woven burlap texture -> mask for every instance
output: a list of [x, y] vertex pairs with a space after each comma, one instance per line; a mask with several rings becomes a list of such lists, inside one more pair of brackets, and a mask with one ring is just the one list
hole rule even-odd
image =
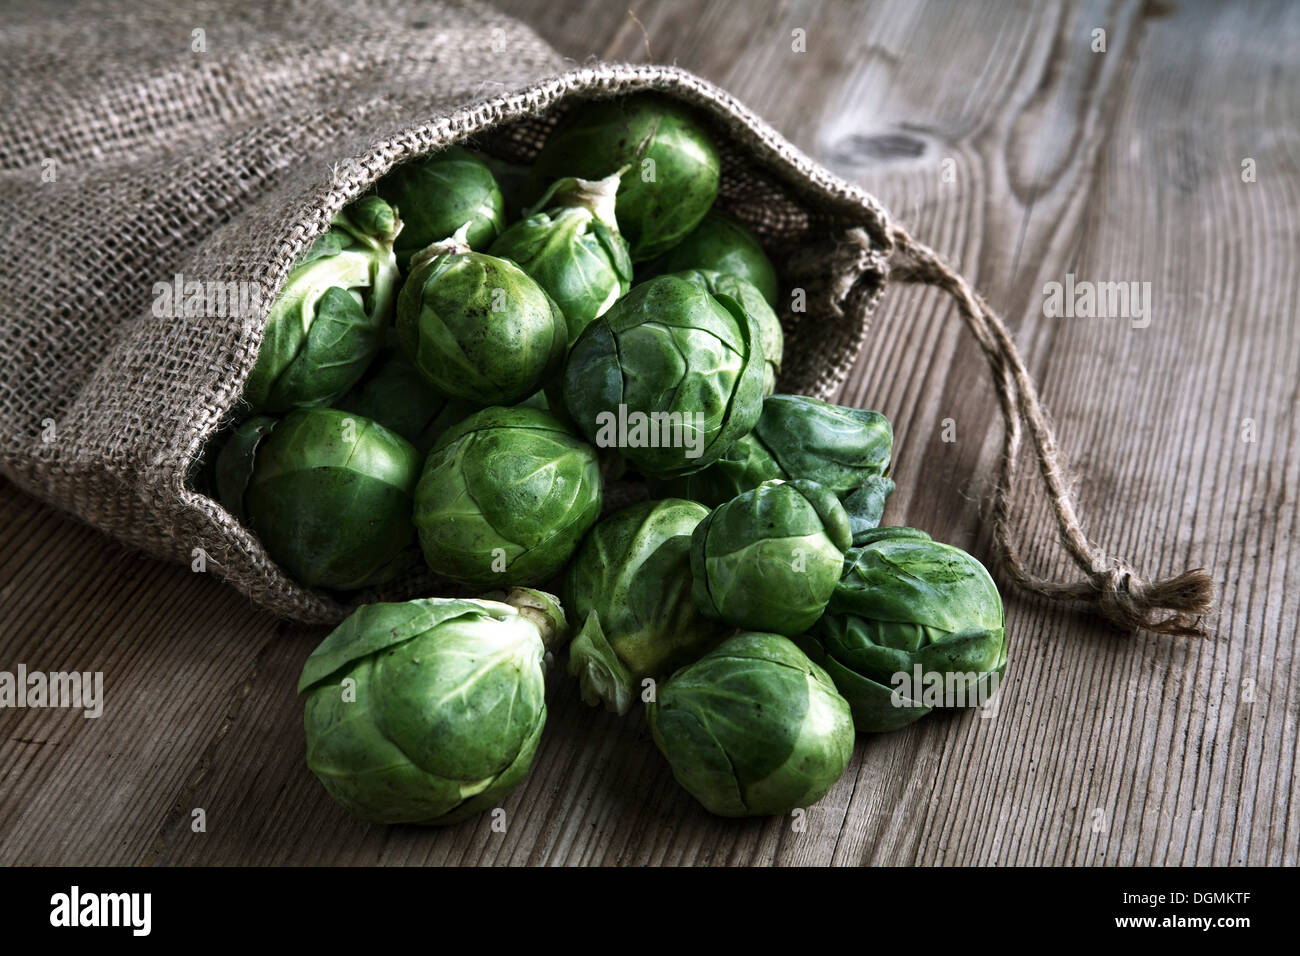
[[[183, 5], [140, 0], [129, 4], [30, 5], [10, 12], [0, 37], [0, 227], [6, 241], [0, 280], [9, 300], [0, 318], [0, 470], [22, 489], [151, 554], [206, 567], [276, 614], [308, 622], [337, 622], [347, 606], [289, 580], [234, 517], [186, 483], [208, 439], [240, 413], [240, 391], [256, 356], [267, 308], [296, 258], [342, 209], [394, 165], [461, 140], [507, 160], [528, 161], [559, 114], [575, 100], [653, 89], [696, 106], [711, 125], [725, 160], [720, 204], [754, 227], [773, 254], [787, 284], [807, 290], [807, 311], [788, 314], [783, 390], [828, 396], [842, 383], [865, 337], [868, 317], [883, 287], [890, 241], [884, 212], [873, 198], [816, 165], [725, 92], [680, 69], [646, 66], [565, 64], [534, 32], [484, 5], [368, 0]], [[261, 307], [242, 317], [154, 315], [155, 285], [177, 277], [204, 282], [253, 283]], [[429, 585], [409, 578], [359, 601], [415, 594]]]

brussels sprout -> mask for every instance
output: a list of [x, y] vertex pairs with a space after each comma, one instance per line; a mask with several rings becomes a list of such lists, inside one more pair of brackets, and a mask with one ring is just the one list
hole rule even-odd
[[749, 318], [729, 296], [714, 296], [697, 273], [689, 277], [661, 276], [635, 287], [585, 330], [570, 351], [563, 379], [563, 403], [580, 430], [600, 448], [616, 447], [633, 464], [648, 474], [669, 478], [706, 468], [755, 425], [761, 410], [764, 369], [762, 347]]
[[633, 272], [626, 242], [619, 233], [614, 214], [614, 199], [619, 180], [616, 174], [598, 182], [570, 178], [557, 181], [525, 219], [509, 227], [492, 245], [490, 254], [514, 262], [551, 296], [566, 317], [570, 345], [591, 320], [602, 314], [628, 290]]
[[707, 270], [689, 270], [673, 274], [684, 279], [698, 281], [705, 285], [716, 299], [728, 297], [750, 318], [752, 324], [757, 330], [765, 360], [764, 395], [770, 395], [775, 389], [776, 377], [780, 370], [784, 347], [784, 333], [780, 320], [756, 287], [744, 279], [727, 273]]
[[534, 408], [543, 411], [550, 411], [550, 405], [547, 393], [543, 390], [535, 393], [517, 404], [518, 406]]
[[669, 99], [653, 94], [641, 94], [618, 99], [587, 103], [575, 110], [553, 131], [535, 161], [529, 185], [531, 195], [539, 195], [550, 181], [570, 175], [596, 181], [625, 167], [618, 192], [616, 214], [621, 233], [630, 244], [633, 260], [648, 260], [676, 244], [697, 226], [716, 199], [720, 175], [720, 157], [706, 130], [692, 112]]
[[1003, 607], [998, 590], [982, 563], [958, 548], [936, 542], [917, 529], [885, 527], [866, 533], [862, 545], [847, 552], [843, 575], [812, 635], [820, 650], [819, 659], [851, 705], [858, 730], [872, 732], [895, 730], [925, 716], [934, 707], [977, 703], [996, 688], [1006, 665]]
[[744, 629], [771, 631], [791, 636], [800, 634], [818, 620], [836, 586], [851, 539], [849, 516], [832, 492], [812, 481], [800, 479], [791, 481], [771, 480], [719, 507], [698, 525], [692, 537], [691, 562], [694, 601], [705, 613]]
[[415, 521], [426, 562], [432, 570], [460, 583], [479, 587], [540, 583], [559, 573], [599, 514], [602, 500], [599, 464], [595, 450], [572, 435], [552, 414], [528, 407], [492, 408], [477, 412], [444, 433], [428, 456], [415, 495]]
[[827, 674], [787, 639], [775, 634], [743, 633], [730, 638], [692, 664], [676, 672], [646, 709], [655, 743], [668, 760], [676, 780], [714, 814], [733, 817], [786, 813], [821, 800], [843, 773], [853, 752], [854, 732], [848, 704], [838, 693]]
[[255, 411], [278, 413], [294, 408], [327, 405], [341, 397], [362, 375], [381, 347], [384, 327], [391, 319], [399, 274], [393, 252], [393, 240], [403, 229], [396, 212], [376, 196], [363, 197], [333, 218], [331, 227], [294, 266], [268, 315], [258, 356], [245, 386], [244, 399]]
[[848, 408], [800, 395], [772, 395], [765, 399], [761, 415], [753, 430], [734, 444], [713, 466], [667, 486], [671, 493], [715, 506], [770, 479], [810, 478], [843, 497], [888, 471], [892, 450], [892, 429], [888, 420], [878, 412]]
[[887, 499], [895, 489], [895, 484], [890, 478], [882, 476], [873, 476], [867, 478], [862, 486], [843, 498], [844, 508], [848, 514], [854, 545], [864, 544], [864, 535], [879, 526]]
[[510, 405], [531, 395], [561, 370], [567, 343], [567, 325], [563, 313], [537, 283], [510, 261], [470, 251], [463, 243], [463, 229], [453, 238], [430, 246], [411, 260], [411, 272], [398, 297], [396, 330], [403, 351], [429, 383], [444, 395], [484, 404]]
[[362, 606], [333, 631], [305, 662], [297, 690], [307, 695], [304, 718], [308, 766], [338, 803], [363, 820], [385, 823], [454, 824], [492, 807], [526, 776], [546, 719], [542, 662], [547, 648], [560, 645], [566, 633], [564, 614], [551, 594], [519, 590], [505, 601], [436, 599]]
[[690, 534], [709, 511], [699, 503], [670, 499], [638, 503], [606, 517], [592, 529], [565, 575], [565, 603], [581, 631], [570, 646], [569, 673], [580, 677], [583, 700], [594, 706], [602, 702], [609, 710], [623, 715], [630, 709], [642, 679], [663, 677], [693, 660], [716, 643], [730, 629], [702, 615], [691, 601]]
[[259, 415], [244, 421], [227, 437], [217, 454], [213, 471], [218, 499], [228, 511], [242, 522], [247, 521], [244, 505], [244, 495], [252, 475], [257, 447], [276, 425], [279, 420], [271, 416]]
[[412, 522], [412, 498], [420, 468], [420, 456], [409, 442], [367, 418], [332, 409], [299, 409], [277, 422], [260, 416], [244, 423], [222, 450], [218, 466], [223, 505], [250, 526], [273, 559], [301, 584], [344, 590], [387, 581], [414, 561], [415, 532]]
[[421, 454], [427, 453], [442, 432], [483, 406], [465, 400], [445, 397], [430, 385], [407, 358], [397, 349], [379, 356], [360, 382], [337, 405], [338, 409], [362, 415], [375, 421], [411, 442]]
[[450, 146], [436, 153], [396, 167], [377, 183], [377, 192], [401, 213], [406, 226], [395, 247], [398, 264], [405, 270], [414, 254], [431, 244], [453, 234], [464, 224], [469, 224], [466, 241], [475, 250], [485, 250], [503, 229], [506, 217], [504, 200], [493, 174], [484, 161], [460, 146]]
[[730, 217], [715, 209], [707, 214], [697, 227], [679, 243], [648, 265], [644, 277], [695, 269], [713, 270], [733, 275], [748, 281], [758, 289], [769, 305], [774, 306], [778, 295], [778, 282], [775, 270], [760, 244], [750, 231]]
[[526, 204], [524, 200], [525, 189], [531, 170], [531, 166], [502, 159], [484, 153], [477, 155], [491, 172], [497, 183], [504, 198], [505, 222], [509, 222], [518, 216]]

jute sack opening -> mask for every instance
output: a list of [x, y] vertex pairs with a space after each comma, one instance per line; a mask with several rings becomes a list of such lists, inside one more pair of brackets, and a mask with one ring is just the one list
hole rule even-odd
[[[949, 293], [989, 362], [1007, 430], [992, 514], [1002, 565], [1013, 582], [1037, 593], [1090, 606], [1121, 627], [1198, 633], [1212, 592], [1203, 571], [1151, 583], [1089, 542], [1078, 524], [1048, 416], [1003, 324], [963, 279], [893, 221], [875, 199], [816, 165], [725, 92], [681, 69], [602, 64], [570, 70], [530, 29], [489, 9], [457, 3], [363, 0], [231, 5], [209, 24], [156, 0], [122, 9], [90, 3], [52, 19], [34, 9], [16, 16], [0, 42], [0, 80], [13, 95], [0, 111], [0, 200], [8, 251], [0, 268], [11, 303], [0, 324], [0, 470], [23, 489], [154, 555], [205, 566], [276, 614], [308, 622], [335, 623], [351, 606], [293, 583], [231, 514], [187, 484], [207, 441], [242, 410], [239, 396], [258, 349], [267, 310], [297, 256], [326, 228], [331, 217], [395, 165], [460, 141], [512, 162], [530, 162], [559, 115], [576, 101], [652, 89], [692, 105], [706, 117], [724, 159], [719, 204], [752, 227], [770, 251], [786, 287], [806, 290], [806, 310], [782, 315], [788, 340], [780, 390], [833, 398], [866, 338], [869, 317], [889, 279], [935, 285]], [[1077, 582], [1046, 581], [1026, 570], [1007, 528], [1019, 454], [1027, 435], [1065, 547], [1083, 574]], [[257, 306], [243, 315], [155, 314], [168, 289], [194, 282], [216, 289], [252, 285]], [[351, 603], [436, 593], [437, 583], [415, 573]], [[70, 48], [79, 53], [52, 82], [45, 66]]]

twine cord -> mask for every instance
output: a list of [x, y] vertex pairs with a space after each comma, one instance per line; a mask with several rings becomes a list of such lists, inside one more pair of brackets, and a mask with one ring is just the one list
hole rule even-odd
[[[1083, 531], [1066, 477], [1066, 463], [1055, 436], [1053, 425], [1005, 324], [961, 276], [928, 247], [897, 225], [891, 225], [889, 234], [893, 245], [890, 278], [936, 287], [951, 295], [965, 324], [976, 339], [991, 369], [1004, 423], [1004, 441], [992, 509], [996, 544], [1009, 577], [1021, 588], [1052, 600], [1086, 606], [1124, 631], [1144, 630], [1173, 635], [1206, 635], [1203, 620], [1213, 605], [1213, 583], [1204, 569], [1192, 569], [1167, 579], [1147, 580], [1123, 559], [1110, 556], [1091, 542]], [[1017, 464], [1026, 426], [1040, 476], [1056, 522], [1059, 540], [1085, 577], [1074, 581], [1055, 581], [1037, 575], [1026, 567], [1010, 532], [1011, 503], [1018, 489]]]

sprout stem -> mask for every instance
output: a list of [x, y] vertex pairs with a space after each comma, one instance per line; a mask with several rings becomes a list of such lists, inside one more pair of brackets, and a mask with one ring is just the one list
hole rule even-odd
[[412, 255], [408, 269], [413, 270], [426, 262], [443, 255], [464, 254], [472, 251], [468, 241], [468, 234], [473, 222], [466, 222], [450, 237], [436, 241], [418, 252]]
[[599, 220], [611, 229], [617, 230], [615, 211], [616, 197], [622, 175], [631, 167], [625, 165], [616, 172], [602, 179], [593, 181], [574, 177], [563, 178], [556, 181], [529, 211], [530, 215], [547, 209], [559, 207], [587, 209]]
[[568, 642], [570, 635], [566, 617], [558, 598], [547, 592], [531, 588], [515, 587], [507, 593], [495, 592], [483, 595], [483, 599], [499, 601], [516, 608], [520, 614], [536, 626], [547, 650], [551, 652], [562, 647]]

